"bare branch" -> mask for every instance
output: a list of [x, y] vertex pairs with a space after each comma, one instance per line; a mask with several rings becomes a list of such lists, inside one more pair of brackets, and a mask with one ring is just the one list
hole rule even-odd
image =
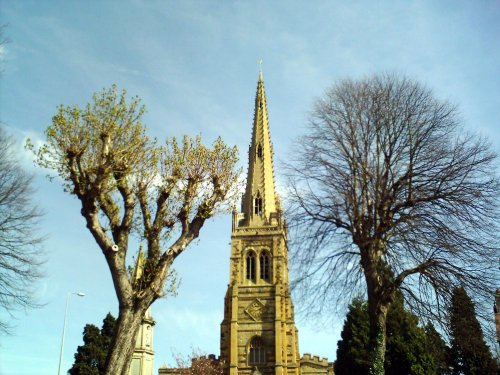
[[[43, 263], [43, 255], [41, 251], [41, 244], [44, 238], [39, 235], [37, 230], [42, 213], [32, 200], [34, 194], [32, 176], [23, 171], [15, 155], [13, 147], [13, 139], [7, 135], [4, 129], [0, 127], [0, 308], [4, 310], [13, 318], [16, 310], [37, 307], [39, 306], [34, 299], [34, 284], [42, 275], [40, 269]], [[8, 322], [0, 321], [0, 332], [9, 333], [12, 327]]]

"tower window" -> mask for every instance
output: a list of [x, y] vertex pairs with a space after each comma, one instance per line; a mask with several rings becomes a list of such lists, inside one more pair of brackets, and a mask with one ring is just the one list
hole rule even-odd
[[268, 253], [267, 252], [263, 252], [260, 256], [260, 277], [262, 280], [269, 281], [270, 279], [270, 257]]
[[261, 160], [263, 156], [263, 150], [261, 145], [259, 144], [257, 148], [257, 155]]
[[249, 364], [252, 365], [260, 364], [265, 363], [265, 350], [264, 345], [262, 340], [260, 336], [257, 336], [253, 337], [250, 343], [249, 354]]
[[246, 279], [251, 280], [255, 281], [256, 275], [256, 268], [255, 255], [252, 251], [247, 254], [246, 261]]
[[262, 213], [262, 198], [259, 196], [257, 196], [254, 200], [254, 213], [258, 215], [261, 215]]

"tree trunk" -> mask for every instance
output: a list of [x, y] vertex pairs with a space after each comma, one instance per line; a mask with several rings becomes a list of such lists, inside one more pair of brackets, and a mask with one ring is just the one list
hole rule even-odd
[[[372, 313], [370, 313], [370, 343], [369, 341], [370, 354], [369, 361], [370, 375], [384, 375], [385, 373], [384, 365], [386, 346], [386, 320], [388, 308], [387, 306], [382, 306], [378, 305]], [[370, 312], [370, 302], [368, 308]]]
[[387, 312], [390, 305], [391, 301], [388, 297], [383, 285], [382, 280], [384, 276], [382, 272], [377, 272], [377, 268], [372, 264], [365, 268], [365, 277], [367, 284], [368, 308], [370, 324], [369, 357], [369, 371], [370, 375], [385, 375], [384, 365], [386, 346], [386, 322]]
[[111, 350], [107, 357], [105, 375], [128, 375], [132, 356], [135, 348], [137, 336], [143, 316], [145, 311], [141, 310], [137, 311], [131, 308], [120, 308], [119, 316], [116, 325], [116, 329], [112, 344], [111, 345]]

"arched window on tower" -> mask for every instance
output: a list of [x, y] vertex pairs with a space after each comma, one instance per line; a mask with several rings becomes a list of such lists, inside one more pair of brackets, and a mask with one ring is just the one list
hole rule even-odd
[[253, 251], [249, 251], [246, 257], [246, 279], [250, 280], [255, 281], [256, 277], [256, 265], [255, 254]]
[[263, 341], [261, 337], [257, 336], [256, 336], [251, 339], [251, 340], [249, 348], [249, 365], [256, 365], [265, 363], [265, 349]]
[[258, 193], [256, 198], [254, 200], [254, 214], [259, 215], [263, 214], [262, 213], [262, 198], [260, 197], [260, 193]]
[[266, 281], [270, 281], [271, 277], [271, 270], [270, 257], [268, 252], [267, 251], [263, 251], [260, 256], [260, 277], [261, 279]]

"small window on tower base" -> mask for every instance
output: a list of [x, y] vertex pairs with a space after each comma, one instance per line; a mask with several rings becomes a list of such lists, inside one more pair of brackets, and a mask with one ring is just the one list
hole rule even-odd
[[254, 214], [261, 215], [262, 213], [262, 198], [258, 197], [256, 199], [255, 197], [254, 208]]

